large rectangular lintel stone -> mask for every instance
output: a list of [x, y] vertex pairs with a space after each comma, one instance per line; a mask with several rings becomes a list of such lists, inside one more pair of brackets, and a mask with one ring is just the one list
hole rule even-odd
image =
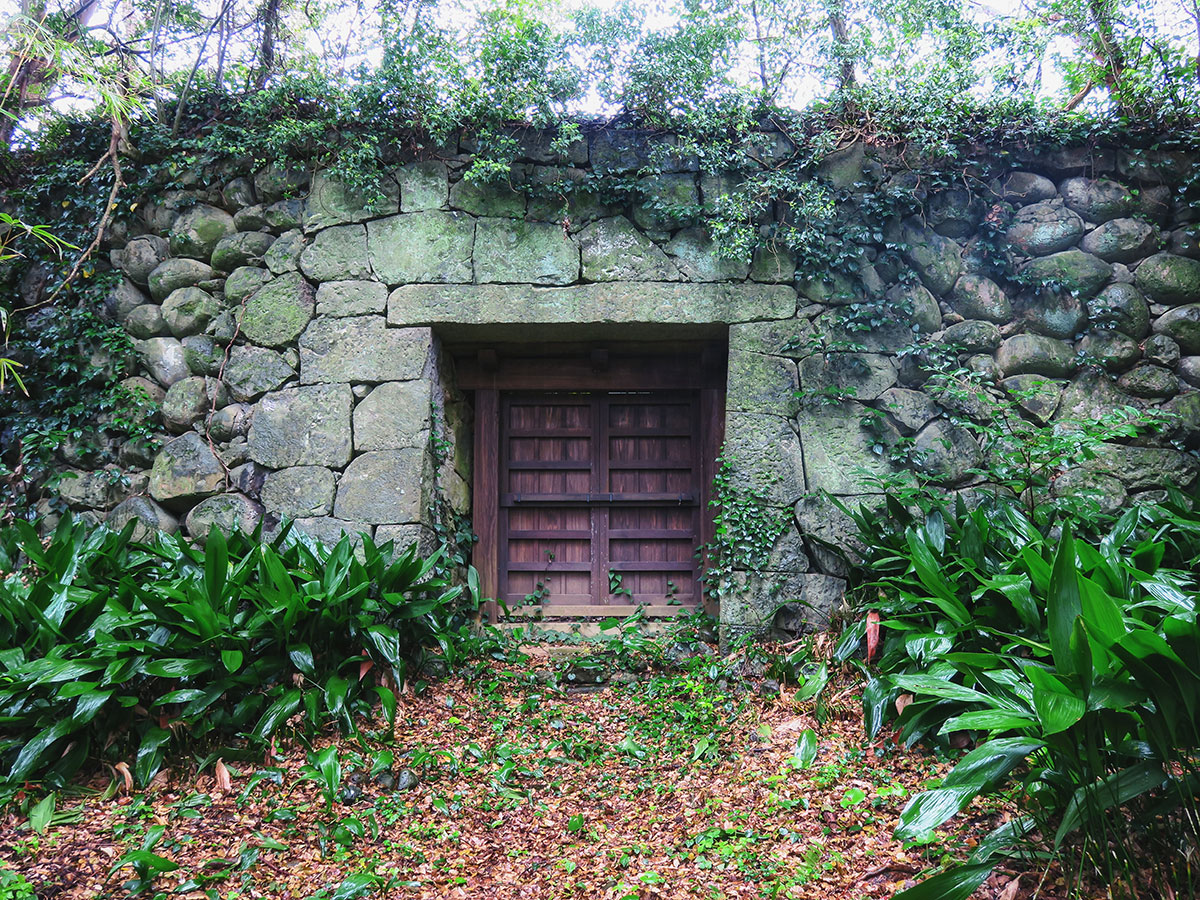
[[551, 288], [504, 284], [448, 285], [414, 284], [397, 287], [388, 298], [388, 324], [395, 325], [483, 324], [652, 323], [721, 324], [750, 321], [786, 319], [796, 315], [796, 292], [789, 285], [652, 282], [610, 282]]

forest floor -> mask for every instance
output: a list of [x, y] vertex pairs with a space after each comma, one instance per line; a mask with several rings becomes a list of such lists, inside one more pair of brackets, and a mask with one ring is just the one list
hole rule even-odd
[[[697, 656], [671, 671], [620, 673], [609, 684], [584, 686], [593, 671], [586, 660], [563, 662], [551, 647], [528, 646], [427, 684], [407, 685], [390, 740], [383, 731], [314, 744], [280, 743], [268, 760], [199, 760], [162, 773], [148, 791], [129, 791], [108, 771], [85, 789], [62, 793], [48, 827], [39, 835], [15, 814], [0, 827], [0, 860], [27, 878], [40, 900], [140, 897], [350, 900], [360, 897], [541, 898], [824, 898], [830, 900], [889, 897], [946, 861], [959, 859], [1009, 811], [976, 803], [925, 846], [904, 846], [891, 837], [900, 812], [911, 796], [943, 776], [950, 764], [926, 752], [864, 739], [857, 681], [850, 674], [832, 678], [816, 700], [769, 679], [726, 679], [715, 658]], [[1056, 896], [1054, 874], [998, 870], [975, 897], [1007, 899]]]

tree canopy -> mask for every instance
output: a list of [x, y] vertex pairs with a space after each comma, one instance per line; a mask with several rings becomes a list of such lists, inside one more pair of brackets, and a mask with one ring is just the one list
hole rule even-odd
[[25, 0], [0, 33], [9, 64], [0, 75], [0, 139], [26, 143], [57, 115], [98, 108], [113, 120], [148, 119], [176, 134], [198, 99], [216, 94], [241, 96], [281, 88], [339, 105], [341, 113], [385, 115], [431, 132], [465, 121], [522, 121], [545, 125], [589, 115], [625, 115], [653, 125], [673, 125], [704, 112], [753, 117], [774, 110], [811, 108], [814, 104], [899, 105], [930, 109], [952, 103], [1078, 111], [1127, 119], [1191, 119], [1200, 95], [1200, 2], [1196, 0], [1011, 0], [994, 6], [974, 0], [611, 0], [134, 0]]

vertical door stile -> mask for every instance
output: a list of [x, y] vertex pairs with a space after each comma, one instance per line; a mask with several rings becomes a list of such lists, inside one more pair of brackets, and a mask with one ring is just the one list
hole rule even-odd
[[[473, 562], [480, 579], [480, 590], [483, 597], [493, 599], [503, 597], [502, 574], [501, 557], [508, 554], [502, 550], [498, 529], [504, 516], [499, 507], [501, 465], [498, 450], [500, 413], [498, 407], [499, 392], [495, 389], [481, 389], [476, 391], [474, 429], [476, 450], [473, 479], [473, 523], [478, 539], [472, 555]], [[494, 608], [489, 611], [489, 617], [494, 620], [496, 616]]]
[[497, 456], [499, 472], [497, 502], [497, 528], [496, 540], [504, 561], [499, 570], [499, 597], [507, 597], [509, 593], [509, 560], [510, 554], [509, 537], [510, 525], [509, 521], [510, 511], [499, 506], [499, 493], [511, 492], [511, 440], [509, 436], [511, 421], [511, 395], [503, 395], [497, 406]]
[[[595, 412], [593, 433], [596, 442], [594, 491], [599, 494], [608, 493], [611, 489], [611, 477], [609, 473], [609, 404], [607, 395], [599, 393], [594, 396], [594, 408]], [[593, 504], [593, 516], [595, 523], [595, 538], [593, 547], [598, 573], [595, 590], [599, 603], [606, 605], [611, 602], [609, 575], [609, 529], [610, 507], [604, 503]]]

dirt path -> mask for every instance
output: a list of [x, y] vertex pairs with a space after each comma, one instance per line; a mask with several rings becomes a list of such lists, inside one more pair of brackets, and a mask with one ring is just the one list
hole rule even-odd
[[[461, 897], [466, 898], [842, 898], [887, 897], [948, 854], [961, 858], [996, 811], [978, 810], [975, 821], [925, 849], [903, 847], [890, 837], [898, 815], [910, 796], [947, 768], [926, 754], [864, 744], [855, 685], [827, 687], [821, 719], [813, 701], [796, 702], [794, 693], [714, 682], [702, 668], [587, 691], [546, 685], [546, 660], [536, 657], [524, 665], [490, 663], [407, 694], [400, 703], [393, 747], [374, 739], [339, 741], [340, 780], [328, 782], [332, 804], [326, 804], [318, 781], [302, 778], [307, 748], [282, 745], [271, 764], [229, 761], [231, 784], [218, 784], [211, 765], [197, 778], [177, 768], [150, 792], [60, 799], [59, 823], [38, 837], [12, 817], [0, 838], [0, 858], [35, 885], [39, 898], [119, 898], [142, 886], [146, 897], [245, 898]], [[130, 850], [152, 853], [131, 858], [149, 876], [169, 861], [179, 867], [137, 885], [134, 864], [109, 872]], [[817, 754], [809, 763], [798, 743], [808, 728], [817, 736]], [[977, 895], [997, 897], [1012, 879], [1001, 873]], [[373, 779], [369, 770], [385, 768], [389, 748], [395, 764]]]

